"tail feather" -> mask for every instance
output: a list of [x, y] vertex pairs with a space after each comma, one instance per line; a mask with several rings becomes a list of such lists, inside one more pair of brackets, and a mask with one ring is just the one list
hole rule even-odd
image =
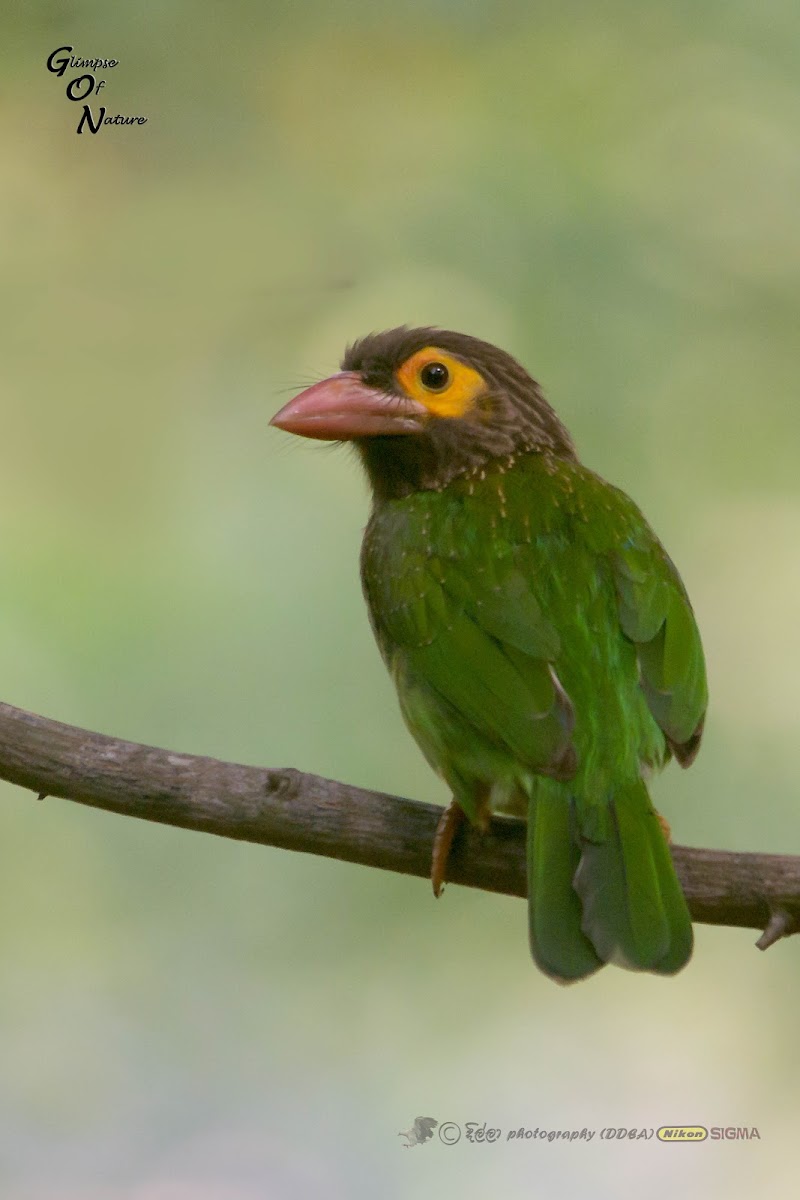
[[584, 978], [598, 970], [604, 963], [582, 930], [583, 915], [580, 900], [572, 884], [580, 857], [580, 850], [571, 828], [574, 818], [571, 805], [560, 795], [545, 794], [529, 800], [527, 839], [529, 936], [532, 956], [542, 971], [559, 982], [569, 982]]
[[559, 795], [538, 794], [529, 803], [528, 855], [529, 869], [529, 924], [533, 958], [546, 973], [562, 981], [584, 977], [607, 961], [631, 969], [666, 974], [676, 973], [690, 958], [693, 941], [691, 919], [662, 830], [642, 780], [618, 789], [608, 803], [607, 820], [593, 823], [592, 839], [580, 834], [574, 801], [562, 790]]
[[649, 820], [658, 823], [654, 815], [632, 811], [625, 794], [616, 797], [609, 806], [608, 835], [603, 842], [584, 841], [580, 865], [574, 879], [574, 886], [583, 904], [583, 929], [604, 959], [635, 969], [654, 970], [669, 949], [670, 931], [648, 830]]
[[669, 846], [657, 818], [653, 812], [655, 828], [651, 837], [654, 858], [657, 865], [662, 896], [670, 930], [669, 948], [656, 969], [662, 974], [675, 974], [690, 960], [693, 950], [693, 929], [691, 917], [683, 890], [677, 877]]

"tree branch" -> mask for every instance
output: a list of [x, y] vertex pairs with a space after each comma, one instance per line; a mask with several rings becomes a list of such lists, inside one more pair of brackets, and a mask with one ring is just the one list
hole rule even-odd
[[[421, 877], [429, 877], [432, 842], [441, 808], [354, 787], [288, 768], [258, 768], [131, 743], [56, 722], [0, 703], [0, 778], [44, 796], [61, 797], [110, 812], [265, 845], [306, 852]], [[673, 846], [672, 853], [694, 920], [710, 924], [750, 927], [765, 930], [757, 944], [763, 949], [800, 928], [800, 856], [737, 853]], [[514, 896], [526, 895], [525, 848], [522, 822], [495, 817], [485, 836], [467, 826], [458, 833], [449, 861], [448, 878], [452, 882]]]

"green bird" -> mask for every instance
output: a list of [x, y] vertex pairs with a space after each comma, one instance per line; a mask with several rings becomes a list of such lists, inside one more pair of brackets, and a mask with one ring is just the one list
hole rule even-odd
[[687, 594], [673, 563], [633, 500], [580, 463], [571, 437], [533, 379], [515, 359], [484, 341], [448, 330], [404, 327], [362, 338], [347, 349], [340, 373], [303, 391], [273, 418], [273, 424], [296, 435], [354, 443], [371, 485], [373, 503], [361, 550], [362, 583], [377, 643], [397, 689], [404, 720], [431, 765], [454, 795], [434, 841], [432, 879], [438, 895], [453, 834], [463, 816], [484, 829], [492, 812], [527, 818], [529, 940], [534, 961], [558, 982], [578, 981], [610, 962], [634, 970], [673, 975], [691, 958], [693, 939], [690, 914], [673, 865], [666, 831], [648, 796], [646, 778], [673, 756], [685, 768], [699, 748], [708, 699], [702, 645]]

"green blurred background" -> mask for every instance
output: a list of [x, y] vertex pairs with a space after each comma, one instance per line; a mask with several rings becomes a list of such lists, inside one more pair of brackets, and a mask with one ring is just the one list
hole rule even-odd
[[[334, 368], [347, 340], [393, 323], [439, 323], [495, 340], [529, 364], [571, 429], [587, 462], [635, 495], [680, 566], [704, 630], [713, 696], [705, 750], [690, 773], [669, 769], [655, 795], [681, 843], [800, 853], [796, 752], [800, 585], [797, 391], [800, 263], [800, 13], [792, 0], [552, 5], [511, 0], [110, 5], [41, 3], [24, 11], [5, 0], [2, 19], [0, 218], [0, 666], [3, 700], [67, 722], [174, 749], [309, 771], [423, 799], [446, 799], [406, 732], [369, 632], [358, 585], [357, 551], [367, 510], [366, 488], [350, 455], [287, 439], [266, 423], [295, 387]], [[528, 962], [523, 903], [451, 887], [437, 905], [421, 881], [122, 819], [2, 786], [0, 914], [0, 1196], [17, 1200], [255, 1200], [262, 1197], [636, 1196], [789, 1194], [796, 1149], [798, 944], [786, 942], [760, 956], [750, 931], [698, 928], [696, 960], [673, 982], [611, 971], [568, 991], [552, 986]], [[762, 1140], [673, 1147], [649, 1143], [426, 1145], [406, 1154], [397, 1135], [419, 1115], [512, 1128], [687, 1124], [758, 1126]], [[79, 112], [44, 59], [64, 43], [80, 55], [118, 57], [102, 98], [110, 113], [147, 115], [148, 124], [75, 136]]]

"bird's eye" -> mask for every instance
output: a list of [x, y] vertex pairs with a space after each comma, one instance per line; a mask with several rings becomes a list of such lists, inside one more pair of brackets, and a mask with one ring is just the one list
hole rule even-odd
[[400, 391], [426, 408], [431, 415], [439, 418], [462, 417], [474, 408], [478, 398], [486, 392], [487, 386], [480, 372], [461, 359], [441, 348], [434, 345], [420, 349], [399, 365], [395, 372], [395, 379]]
[[446, 365], [440, 362], [431, 362], [423, 366], [420, 372], [420, 381], [425, 388], [431, 391], [438, 392], [442, 391], [450, 382], [450, 373]]

